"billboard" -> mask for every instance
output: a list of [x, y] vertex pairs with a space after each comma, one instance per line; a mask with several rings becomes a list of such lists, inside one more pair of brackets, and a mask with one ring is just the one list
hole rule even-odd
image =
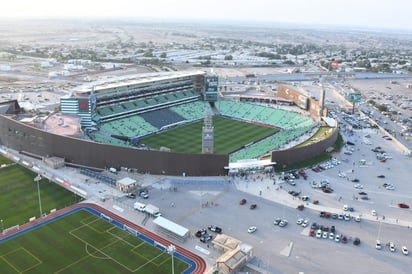
[[299, 107], [305, 110], [308, 110], [308, 101], [309, 103], [308, 97], [303, 95], [299, 95], [298, 98], [297, 102], [295, 102]]
[[357, 103], [361, 101], [361, 94], [359, 93], [350, 93], [348, 96], [348, 101], [352, 103]]

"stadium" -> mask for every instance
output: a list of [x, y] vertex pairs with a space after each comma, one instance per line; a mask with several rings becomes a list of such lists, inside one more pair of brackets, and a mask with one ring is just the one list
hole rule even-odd
[[[326, 111], [320, 103], [308, 95], [285, 84], [278, 84], [277, 97], [251, 96], [240, 96], [233, 100], [226, 99], [221, 96], [218, 76], [201, 71], [181, 71], [142, 74], [108, 78], [75, 87], [69, 95], [61, 98], [60, 103], [61, 112], [32, 117], [22, 116], [20, 107], [16, 101], [2, 103], [0, 121], [0, 141], [2, 145], [34, 157], [60, 157], [68, 165], [97, 169], [122, 168], [133, 169], [142, 173], [191, 176], [215, 176], [226, 175], [231, 170], [238, 170], [244, 168], [263, 168], [277, 164], [286, 165], [307, 159], [323, 152], [335, 142], [337, 137], [337, 126], [329, 121], [320, 119], [325, 116]], [[309, 145], [290, 147], [290, 143], [300, 137], [314, 134], [323, 125], [331, 127], [326, 136]]]

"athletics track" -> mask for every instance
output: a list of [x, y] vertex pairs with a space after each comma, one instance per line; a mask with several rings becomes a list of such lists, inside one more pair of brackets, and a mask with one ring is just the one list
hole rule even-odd
[[155, 246], [164, 250], [163, 247], [167, 247], [172, 244], [177, 248], [174, 256], [189, 264], [191, 266], [182, 274], [200, 274], [205, 272], [206, 264], [204, 260], [199, 256], [155, 234], [117, 215], [112, 212], [92, 203], [80, 203], [52, 213], [43, 218], [40, 218], [10, 230], [3, 234], [0, 234], [0, 243], [4, 242], [25, 233], [33, 230], [40, 226], [44, 225], [64, 217], [80, 210], [85, 210], [99, 217], [103, 214], [106, 218], [103, 218], [107, 221], [109, 221], [107, 217], [112, 218], [111, 223], [122, 229], [126, 226], [139, 232], [138, 237]]

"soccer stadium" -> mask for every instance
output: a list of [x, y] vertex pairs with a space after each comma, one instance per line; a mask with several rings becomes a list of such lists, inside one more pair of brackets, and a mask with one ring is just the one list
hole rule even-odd
[[[240, 96], [236, 100], [223, 98], [219, 91], [218, 76], [201, 71], [181, 71], [173, 72], [150, 73], [108, 78], [78, 86], [68, 96], [62, 97], [60, 102], [61, 112], [46, 117], [33, 119], [30, 123], [23, 123], [5, 115], [1, 117], [1, 143], [22, 152], [42, 157], [48, 155], [64, 158], [67, 164], [104, 169], [125, 167], [153, 174], [163, 174], [197, 176], [225, 175], [230, 168], [254, 166], [263, 167], [277, 163], [287, 164], [297, 160], [290, 153], [286, 153], [289, 144], [298, 138], [315, 132], [321, 124], [320, 120], [323, 110], [318, 102], [298, 91], [279, 84], [278, 97]], [[334, 130], [327, 142], [300, 148], [301, 159], [321, 153], [337, 139]], [[18, 112], [18, 104], [8, 108], [9, 112]], [[51, 125], [53, 119], [58, 124]], [[286, 108], [282, 105], [295, 106]], [[260, 159], [267, 159], [256, 164]], [[31, 146], [34, 142], [38, 146]], [[72, 131], [67, 130], [74, 127]]]

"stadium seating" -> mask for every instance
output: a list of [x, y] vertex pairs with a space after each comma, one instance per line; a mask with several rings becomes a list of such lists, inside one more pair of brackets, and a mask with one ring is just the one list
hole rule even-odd
[[101, 174], [101, 172], [99, 172], [84, 168], [81, 168], [80, 170], [80, 174], [82, 174], [96, 179], [112, 186], [115, 186], [116, 184], [116, 179], [112, 178], [112, 177]]

